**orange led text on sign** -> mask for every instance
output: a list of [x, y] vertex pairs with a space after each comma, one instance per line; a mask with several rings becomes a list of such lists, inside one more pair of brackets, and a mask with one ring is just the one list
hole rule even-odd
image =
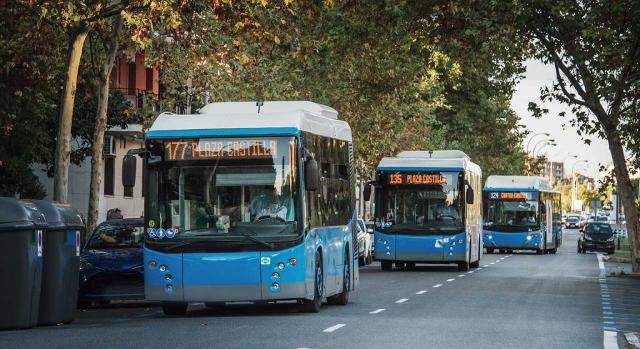
[[528, 197], [527, 193], [517, 192], [503, 192], [500, 194], [500, 198], [503, 199], [527, 199]]
[[442, 175], [438, 174], [403, 174], [397, 173], [389, 175], [389, 183], [394, 185], [411, 184], [415, 185], [426, 184], [434, 184], [441, 185], [446, 184], [446, 177]]
[[277, 143], [275, 140], [269, 141], [251, 140], [243, 141], [173, 141], [165, 143], [165, 156], [168, 161], [185, 160], [208, 159], [223, 158], [251, 158], [270, 157], [274, 155], [276, 151]]

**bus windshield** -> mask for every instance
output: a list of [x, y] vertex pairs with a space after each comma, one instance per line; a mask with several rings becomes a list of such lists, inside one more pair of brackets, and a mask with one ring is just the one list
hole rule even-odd
[[[300, 232], [297, 228], [296, 205], [298, 191], [295, 160], [295, 138], [291, 137], [254, 139], [206, 139], [164, 142], [165, 154], [162, 164], [149, 167], [148, 204], [147, 208], [150, 226], [156, 226], [156, 239], [149, 239], [165, 244], [191, 242], [218, 242], [228, 244], [245, 244], [269, 246], [268, 241], [286, 241], [299, 236]], [[164, 240], [157, 229], [173, 229], [172, 236], [165, 234]], [[177, 144], [186, 144], [186, 150], [173, 148]]]
[[440, 172], [434, 173], [430, 172], [426, 174], [401, 174], [407, 177], [409, 181], [397, 177], [394, 184], [394, 177], [390, 176], [390, 180], [385, 184], [381, 201], [382, 209], [377, 225], [380, 230], [386, 232], [400, 232], [410, 234], [434, 234], [463, 230], [463, 201], [461, 195], [461, 173], [455, 172]]
[[513, 231], [533, 229], [539, 229], [538, 200], [489, 200], [487, 204], [485, 218], [485, 228], [498, 231]]

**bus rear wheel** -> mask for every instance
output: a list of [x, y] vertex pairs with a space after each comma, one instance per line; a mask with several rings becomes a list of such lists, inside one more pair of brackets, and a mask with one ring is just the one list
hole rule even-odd
[[465, 261], [466, 262], [458, 262], [458, 270], [461, 271], [469, 271], [470, 269], [470, 265], [469, 263]]
[[188, 303], [163, 303], [162, 306], [163, 311], [165, 315], [175, 316], [180, 315], [185, 315], [188, 307]]
[[391, 271], [393, 267], [393, 265], [391, 261], [381, 261], [381, 269], [384, 271]]
[[488, 254], [493, 254], [494, 250], [493, 248], [488, 248], [486, 249], [487, 253]]
[[347, 305], [349, 300], [350, 278], [350, 266], [348, 254], [348, 251], [345, 251], [345, 256], [343, 278], [343, 289], [341, 293], [337, 295], [329, 297], [327, 300], [329, 304], [336, 305]]
[[317, 251], [315, 257], [315, 268], [314, 291], [314, 296], [313, 300], [303, 300], [301, 307], [303, 311], [311, 313], [318, 313], [322, 305], [323, 291], [323, 274], [322, 261], [320, 251]]

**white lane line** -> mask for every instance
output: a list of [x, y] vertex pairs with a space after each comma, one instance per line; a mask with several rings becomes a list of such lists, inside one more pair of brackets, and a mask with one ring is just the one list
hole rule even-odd
[[606, 272], [603, 260], [603, 255], [600, 253], [598, 253], [597, 256], [599, 269], [600, 271], [600, 276], [601, 278], [605, 277], [606, 273]]
[[496, 263], [492, 262], [488, 264], [493, 265]]
[[323, 330], [323, 332], [328, 333], [334, 332], [335, 331], [347, 325], [345, 324], [337, 324], [335, 325], [330, 327]]
[[617, 336], [617, 332], [604, 330], [604, 334], [603, 341], [604, 349], [618, 349]]
[[481, 270], [482, 268], [483, 267], [479, 267], [475, 270]]
[[417, 295], [421, 295], [428, 292], [426, 291], [428, 290], [423, 290], [416, 292]]
[[409, 300], [406, 298], [402, 298], [404, 299], [400, 299], [396, 301], [395, 302], [395, 303], [400, 304], [405, 302]]
[[494, 262], [500, 262], [500, 259], [499, 259]]
[[484, 268], [489, 267], [489, 265], [483, 265]]
[[460, 274], [460, 275], [457, 276], [459, 277], [465, 277], [465, 275], [464, 274]]
[[369, 312], [369, 314], [378, 314], [386, 310], [387, 309], [381, 308], [379, 309], [377, 309], [373, 311]]
[[447, 279], [446, 282], [451, 282], [455, 280], [456, 279], [450, 278], [452, 279]]
[[437, 284], [433, 286], [433, 288], [437, 288], [442, 286], [442, 284]]
[[499, 259], [502, 260], [503, 260], [507, 257], [503, 257], [501, 258]]
[[469, 271], [466, 273], [470, 274], [474, 273], [474, 271]]

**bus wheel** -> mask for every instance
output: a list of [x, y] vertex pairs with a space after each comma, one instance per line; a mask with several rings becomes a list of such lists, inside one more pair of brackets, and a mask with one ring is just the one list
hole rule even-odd
[[487, 253], [488, 254], [493, 254], [494, 250], [493, 248], [488, 248], [486, 249]]
[[391, 261], [381, 261], [381, 269], [384, 271], [391, 271], [393, 267], [393, 265]]
[[414, 270], [416, 267], [416, 263], [412, 262], [407, 262], [405, 265], [407, 269]]
[[162, 306], [163, 311], [165, 315], [184, 315], [186, 312], [188, 307], [188, 303], [163, 303]]
[[303, 300], [302, 308], [305, 312], [314, 313], [319, 313], [322, 304], [323, 292], [323, 272], [321, 256], [318, 250], [315, 257], [315, 268], [314, 291], [314, 300]]
[[540, 255], [544, 254], [544, 250], [542, 249], [538, 249], [540, 250], [536, 250], [536, 254]]
[[458, 262], [458, 270], [461, 271], [468, 271], [470, 270], [470, 266], [468, 262], [464, 261], [466, 262]]
[[349, 299], [350, 279], [350, 265], [347, 251], [345, 251], [345, 256], [343, 278], [344, 278], [343, 283], [343, 289], [341, 293], [337, 295], [329, 297], [327, 300], [329, 304], [336, 305], [344, 305], [348, 304]]

